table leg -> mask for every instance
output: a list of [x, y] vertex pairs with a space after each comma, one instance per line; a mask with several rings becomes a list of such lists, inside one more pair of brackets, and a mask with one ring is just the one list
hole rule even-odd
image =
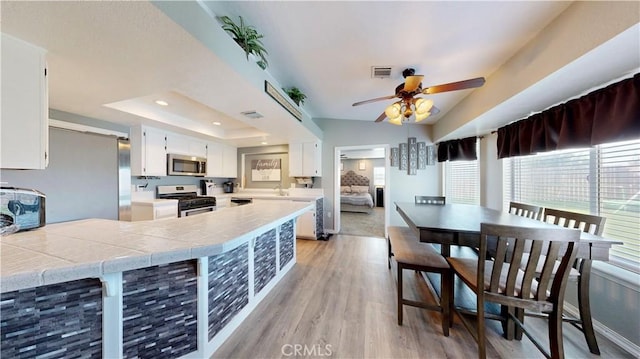
[[580, 314], [580, 318], [582, 322], [582, 330], [584, 334], [591, 353], [600, 355], [600, 353], [594, 331], [592, 321], [590, 308], [589, 291], [590, 276], [592, 263], [591, 259], [582, 259], [579, 268], [580, 275], [578, 279], [578, 305]]

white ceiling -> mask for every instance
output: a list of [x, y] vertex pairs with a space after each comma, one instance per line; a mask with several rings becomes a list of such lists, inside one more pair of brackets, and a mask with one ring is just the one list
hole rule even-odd
[[[324, 119], [373, 121], [392, 100], [352, 107], [354, 102], [393, 94], [396, 86], [403, 82], [401, 71], [410, 66], [424, 76], [423, 87], [481, 76], [489, 77], [572, 3], [555, 1], [481, 2], [430, 1], [416, 2], [312, 1], [308, 2], [250, 1], [219, 2], [204, 2], [216, 15], [228, 15], [235, 19], [239, 15], [265, 35], [264, 43], [269, 53], [269, 73], [284, 87], [296, 86], [309, 96], [302, 109], [319, 124]], [[240, 147], [282, 143], [300, 136], [301, 132], [279, 113], [262, 113], [272, 121], [250, 120], [238, 114], [242, 111], [258, 109], [266, 96], [232, 70], [217, 56], [149, 2], [19, 2], [1, 1], [2, 31], [48, 50], [50, 108], [127, 125], [143, 123], [214, 137]], [[572, 79], [573, 86], [558, 86], [566, 77], [556, 73], [554, 83], [540, 84], [533, 90], [543, 97], [551, 88], [554, 95], [540, 100], [540, 111], [559, 99], [572, 97], [593, 85], [593, 80]], [[489, 109], [475, 121], [462, 127], [460, 133], [475, 133], [504, 124], [503, 116], [491, 115], [508, 113], [519, 105], [518, 101]], [[475, 89], [431, 95], [441, 112], [424, 122], [433, 123], [442, 118]], [[573, 71], [606, 67], [602, 82], [629, 72], [629, 61], [611, 65], [585, 61]], [[371, 66], [392, 66], [392, 79], [371, 79]], [[631, 52], [631, 66], [638, 67], [637, 42], [622, 51]], [[155, 99], [165, 99], [171, 104], [167, 107], [155, 106]], [[538, 100], [522, 94], [530, 104]]]

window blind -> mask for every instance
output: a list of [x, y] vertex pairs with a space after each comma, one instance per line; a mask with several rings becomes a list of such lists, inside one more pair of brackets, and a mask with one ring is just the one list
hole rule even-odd
[[607, 218], [605, 224], [604, 237], [623, 241], [625, 245], [613, 245], [611, 252], [612, 262], [640, 273], [640, 140], [600, 145], [587, 149], [557, 151], [528, 156], [505, 159], [503, 170], [505, 209], [507, 209], [509, 200], [547, 207], [603, 216]]
[[449, 161], [445, 163], [445, 195], [447, 203], [480, 204], [480, 184], [478, 160], [471, 161]]

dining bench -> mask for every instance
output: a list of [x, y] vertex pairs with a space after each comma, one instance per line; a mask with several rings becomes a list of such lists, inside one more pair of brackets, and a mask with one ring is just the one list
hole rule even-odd
[[[397, 264], [397, 297], [398, 325], [402, 325], [403, 317], [403, 305], [417, 307], [442, 312], [441, 323], [444, 336], [449, 336], [449, 329], [453, 323], [452, 316], [452, 293], [453, 273], [447, 261], [431, 244], [420, 242], [416, 234], [408, 227], [391, 226], [387, 228], [388, 238], [388, 265], [391, 269], [392, 257]], [[403, 298], [403, 278], [402, 274], [404, 269], [437, 274], [441, 279], [439, 302], [437, 305]]]

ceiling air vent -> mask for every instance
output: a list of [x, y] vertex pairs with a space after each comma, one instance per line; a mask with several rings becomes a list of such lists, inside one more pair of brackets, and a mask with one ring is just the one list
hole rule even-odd
[[240, 113], [246, 117], [253, 119], [256, 119], [264, 117], [263, 115], [255, 111], [245, 111]]
[[392, 68], [389, 66], [372, 66], [371, 77], [374, 78], [390, 78]]

